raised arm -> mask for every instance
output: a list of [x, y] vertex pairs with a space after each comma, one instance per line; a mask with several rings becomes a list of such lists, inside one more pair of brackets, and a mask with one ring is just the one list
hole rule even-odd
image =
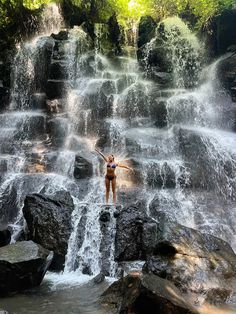
[[133, 168], [130, 167], [120, 163], [117, 164], [118, 167], [127, 169], [133, 171]]
[[107, 158], [97, 149], [95, 147], [95, 151], [103, 158], [105, 162], [108, 162]]

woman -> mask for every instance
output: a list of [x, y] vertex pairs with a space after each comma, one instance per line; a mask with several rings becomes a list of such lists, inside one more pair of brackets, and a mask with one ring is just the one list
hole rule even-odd
[[107, 171], [105, 176], [106, 194], [106, 204], [107, 204], [109, 199], [110, 185], [112, 185], [113, 199], [113, 203], [116, 204], [116, 176], [115, 171], [116, 167], [124, 168], [133, 171], [133, 169], [127, 166], [120, 163], [115, 163], [114, 157], [112, 154], [106, 157], [97, 149], [95, 149], [96, 152], [100, 155], [101, 155], [104, 160], [107, 164]]

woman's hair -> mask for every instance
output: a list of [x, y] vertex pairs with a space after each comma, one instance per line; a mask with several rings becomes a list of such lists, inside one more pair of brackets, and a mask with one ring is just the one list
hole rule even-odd
[[108, 155], [111, 156], [114, 162], [114, 155], [112, 154]]

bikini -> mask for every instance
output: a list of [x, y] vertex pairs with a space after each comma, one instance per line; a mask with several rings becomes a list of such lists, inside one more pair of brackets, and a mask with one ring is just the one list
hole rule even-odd
[[[105, 177], [109, 180], [111, 181], [112, 180], [115, 178], [116, 178], [116, 177], [115, 173], [114, 175], [109, 175], [107, 173]], [[108, 162], [107, 167], [108, 168], [112, 168], [114, 169], [118, 166], [115, 164], [109, 164]]]

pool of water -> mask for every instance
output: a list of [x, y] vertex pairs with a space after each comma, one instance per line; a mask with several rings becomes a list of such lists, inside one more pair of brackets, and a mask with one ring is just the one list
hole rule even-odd
[[110, 285], [112, 281], [105, 281], [99, 284], [94, 284], [90, 276], [78, 276], [73, 273], [64, 275], [65, 274], [58, 274], [48, 273], [39, 287], [29, 290], [11, 297], [0, 299], [0, 309], [3, 309], [9, 312], [9, 314], [29, 314], [38, 313], [49, 314], [64, 313], [74, 314], [72, 313], [81, 314], [112, 314], [109, 309], [102, 306], [98, 300], [100, 296], [106, 289]]

